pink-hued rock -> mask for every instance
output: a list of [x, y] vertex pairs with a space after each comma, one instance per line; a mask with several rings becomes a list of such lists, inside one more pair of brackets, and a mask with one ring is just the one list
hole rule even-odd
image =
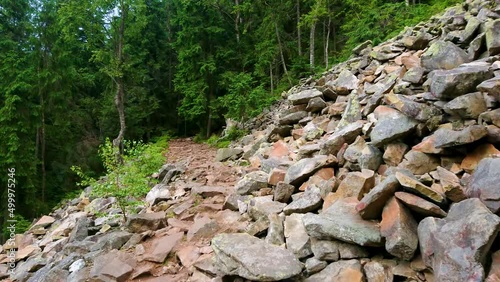
[[416, 221], [406, 207], [393, 196], [387, 203], [383, 210], [382, 216], [382, 220], [380, 224], [380, 231], [382, 235], [386, 239], [385, 246], [387, 251], [391, 254], [403, 260], [410, 260], [413, 256], [418, 246], [417, 225]]

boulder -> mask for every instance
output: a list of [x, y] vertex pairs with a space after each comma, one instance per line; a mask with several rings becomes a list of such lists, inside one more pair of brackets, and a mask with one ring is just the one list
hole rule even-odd
[[364, 276], [362, 269], [361, 263], [357, 260], [353, 259], [354, 260], [345, 260], [331, 263], [325, 268], [321, 271], [305, 279], [304, 282], [323, 282], [327, 281], [350, 282], [361, 282], [365, 281]]
[[349, 144], [353, 142], [361, 133], [364, 125], [364, 121], [357, 121], [346, 126], [339, 130], [337, 130], [324, 141], [320, 146], [320, 154], [328, 155], [329, 154], [336, 155], [344, 143], [348, 143]]
[[363, 268], [365, 274], [368, 282], [388, 282], [393, 281], [394, 277], [391, 267], [382, 263], [378, 261], [370, 261], [365, 264]]
[[485, 63], [472, 63], [450, 70], [438, 70], [431, 72], [428, 76], [428, 81], [424, 84], [429, 86], [429, 91], [438, 99], [453, 99], [462, 95], [473, 92], [475, 91], [477, 86], [482, 82], [494, 76], [493, 75], [489, 68], [489, 64]]
[[435, 170], [440, 163], [440, 159], [432, 155], [420, 152], [412, 149], [404, 155], [404, 160], [397, 166], [400, 168], [406, 169], [416, 175], [422, 175], [430, 172]]
[[322, 270], [328, 265], [327, 262], [323, 261], [320, 260], [314, 257], [310, 258], [308, 258], [305, 263], [306, 272], [309, 274], [313, 274], [318, 272]]
[[391, 142], [397, 139], [405, 137], [413, 131], [417, 124], [417, 122], [398, 111], [394, 109], [390, 108], [386, 106], [379, 106], [374, 111], [377, 121], [375, 125], [370, 134], [370, 138], [373, 145], [378, 147]]
[[156, 212], [154, 213], [146, 213], [134, 215], [130, 215], [127, 219], [125, 226], [130, 232], [135, 233], [141, 233], [147, 231], [154, 231], [164, 227], [167, 225], [167, 220], [165, 212]]
[[403, 260], [408, 260], [412, 259], [418, 246], [417, 223], [405, 206], [394, 197], [392, 197], [387, 203], [383, 210], [382, 216], [382, 220], [380, 224], [380, 231], [382, 235], [386, 239], [385, 246], [387, 251], [394, 256]]
[[274, 200], [280, 202], [287, 203], [295, 190], [295, 186], [286, 183], [281, 181], [282, 182], [278, 182], [274, 190]]
[[461, 184], [459, 178], [453, 173], [449, 171], [442, 167], [437, 167], [437, 174], [438, 174], [441, 186], [445, 192], [447, 198], [454, 202], [459, 202], [467, 198], [465, 194], [464, 189]]
[[348, 70], [344, 69], [339, 75], [337, 79], [334, 82], [336, 92], [341, 95], [345, 95], [349, 93], [351, 91], [355, 89], [357, 89], [359, 81], [357, 77], [351, 72]]
[[357, 205], [356, 209], [361, 217], [366, 220], [371, 219], [376, 219], [380, 218], [385, 204], [394, 194], [395, 192], [400, 186], [398, 179], [394, 175], [390, 175], [368, 192]]
[[446, 218], [442, 219], [437, 219], [432, 217], [428, 217], [422, 220], [418, 227], [418, 234], [420, 245], [420, 249], [424, 262], [434, 270], [435, 281], [483, 281], [486, 277], [484, 266], [487, 256], [489, 250], [498, 233], [500, 222], [500, 218], [494, 214], [478, 199], [468, 199], [459, 203], [453, 204], [450, 209]]
[[236, 184], [235, 189], [237, 194], [242, 195], [246, 195], [259, 190], [262, 188], [266, 188], [268, 184], [267, 182], [268, 178], [268, 174], [262, 171], [253, 171], [255, 172], [251, 172], [246, 175]]
[[285, 217], [284, 226], [284, 233], [286, 241], [286, 248], [291, 251], [300, 259], [308, 256], [312, 254], [311, 245], [311, 241], [302, 222], [303, 214], [292, 214]]
[[282, 210], [287, 215], [294, 213], [304, 213], [308, 212], [313, 211], [321, 207], [322, 201], [321, 193], [319, 187], [311, 186], [297, 199], [293, 201]]
[[490, 56], [500, 53], [500, 19], [496, 19], [485, 24], [485, 29], [486, 29], [485, 33], [486, 41], [486, 47], [488, 51]]
[[448, 41], [439, 40], [430, 45], [430, 47], [422, 54], [421, 58], [422, 66], [430, 71], [440, 69], [448, 70], [453, 69], [464, 63], [468, 62], [469, 60], [467, 53], [465, 51], [454, 44]]
[[499, 187], [500, 179], [500, 158], [486, 158], [481, 161], [471, 177], [466, 189], [466, 194], [468, 197], [479, 198], [487, 208], [489, 208], [494, 213], [498, 213], [500, 210], [500, 191]]
[[296, 186], [300, 186], [305, 180], [312, 175], [321, 168], [333, 165], [335, 162], [335, 160], [328, 156], [324, 155], [319, 155], [312, 158], [302, 159], [290, 166], [286, 173], [284, 183], [291, 184]]
[[341, 198], [355, 197], [356, 199], [361, 200], [365, 194], [369, 192], [375, 185], [375, 175], [373, 170], [364, 169], [360, 172], [349, 172], [340, 184], [336, 192], [335, 193]]
[[304, 90], [296, 94], [291, 94], [293, 95], [288, 96], [288, 99], [293, 105], [306, 104], [312, 99], [318, 97], [323, 97], [323, 95], [319, 90], [313, 89], [307, 89], [309, 90]]
[[171, 198], [171, 193], [168, 186], [164, 184], [157, 184], [148, 192], [146, 196], [145, 201], [149, 203], [150, 207], [161, 201], [165, 201]]
[[478, 92], [463, 95], [456, 98], [444, 105], [444, 111], [451, 115], [460, 117], [464, 119], [477, 119], [483, 112], [487, 111], [487, 105], [482, 93]]
[[458, 146], [467, 144], [472, 143], [486, 136], [488, 133], [487, 129], [481, 125], [472, 125], [460, 130], [454, 130], [446, 128], [441, 128], [435, 131], [433, 135], [435, 136], [434, 147], [437, 148], [444, 148]]
[[341, 199], [332, 204], [328, 209], [319, 215], [310, 213], [306, 214], [303, 218], [303, 222], [308, 234], [312, 237], [319, 239], [337, 239], [345, 242], [357, 244], [363, 246], [382, 246], [383, 242], [377, 222], [367, 221], [363, 220], [355, 209], [358, 202], [355, 198]]
[[[93, 265], [92, 269], [90, 271], [90, 276], [93, 280], [102, 281], [106, 281], [110, 280], [114, 281], [121, 282], [127, 281], [129, 277], [137, 263], [133, 257], [129, 254], [121, 251], [114, 250], [112, 251], [101, 255], [96, 258]], [[51, 280], [54, 281], [60, 281], [58, 280]]]
[[237, 159], [239, 157], [243, 154], [243, 150], [240, 148], [222, 148], [218, 150], [216, 154], [215, 160], [219, 162], [225, 161], [230, 159], [233, 160]]
[[385, 148], [384, 152], [383, 157], [384, 162], [389, 166], [396, 166], [400, 164], [403, 159], [404, 156], [407, 151], [409, 146], [407, 144], [400, 142], [396, 142], [398, 143], [391, 143], [386, 145]]
[[171, 235], [161, 237], [153, 239], [151, 246], [144, 255], [144, 259], [148, 261], [159, 263], [163, 263], [168, 255], [171, 251], [177, 244], [183, 238], [184, 234], [183, 232], [179, 232]]
[[225, 275], [237, 275], [250, 280], [259, 281], [271, 281], [282, 280], [293, 277], [301, 273], [302, 269], [302, 265], [300, 262], [290, 250], [284, 249], [274, 245], [269, 244], [264, 241], [250, 235], [242, 233], [243, 234], [219, 234], [212, 239], [212, 246], [215, 256], [215, 266]]
[[438, 108], [423, 103], [417, 102], [409, 98], [408, 96], [399, 94], [386, 94], [385, 97], [386, 102], [393, 107], [398, 110], [405, 115], [418, 121], [423, 122], [428, 122], [433, 120], [440, 121], [442, 113]]
[[382, 154], [380, 150], [372, 145], [367, 143], [362, 136], [358, 136], [354, 143], [348, 146], [344, 154], [344, 159], [351, 163], [351, 169], [356, 170], [360, 170], [365, 169], [372, 170], [376, 171], [379, 167], [382, 161]]
[[488, 93], [491, 96], [495, 98], [497, 102], [500, 102], [500, 77], [495, 77], [490, 79], [489, 79], [482, 82], [477, 86], [477, 90]]
[[441, 204], [445, 202], [445, 196], [439, 191], [437, 191], [423, 184], [416, 179], [406, 174], [400, 172], [396, 172], [396, 177], [402, 187], [411, 192], [422, 196], [438, 204]]
[[273, 213], [268, 215], [269, 224], [268, 231], [265, 239], [266, 243], [272, 244], [274, 245], [281, 246], [285, 244], [284, 225], [284, 216], [279, 215], [275, 213]]
[[284, 116], [279, 119], [279, 124], [282, 125], [292, 125], [297, 123], [304, 118], [308, 116], [308, 115], [306, 111], [300, 111], [296, 112], [290, 113]]
[[395, 197], [413, 211], [425, 217], [430, 216], [437, 217], [441, 218], [446, 216], [448, 214], [438, 206], [430, 202], [412, 194], [404, 192], [396, 192]]
[[306, 108], [306, 111], [315, 113], [320, 111], [327, 107], [327, 105], [325, 101], [320, 97], [316, 97], [309, 100], [309, 101]]

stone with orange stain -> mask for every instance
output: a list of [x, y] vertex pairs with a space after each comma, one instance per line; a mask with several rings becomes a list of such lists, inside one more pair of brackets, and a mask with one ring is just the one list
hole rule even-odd
[[382, 220], [380, 224], [380, 231], [382, 236], [386, 238], [385, 246], [387, 251], [391, 254], [403, 260], [410, 260], [413, 256], [418, 246], [417, 223], [407, 208], [398, 200], [393, 196], [387, 203], [383, 210], [382, 216]]
[[286, 143], [281, 140], [279, 140], [273, 144], [269, 157], [276, 158], [282, 158], [288, 156], [290, 152]]
[[434, 204], [415, 195], [409, 193], [403, 192], [396, 192], [395, 197], [407, 206], [413, 211], [424, 216], [431, 216], [440, 218], [444, 217], [448, 214], [438, 206]]
[[352, 260], [345, 260], [334, 262], [330, 264], [320, 272], [313, 275], [304, 280], [304, 282], [322, 282], [326, 281], [347, 282], [359, 282], [366, 281], [362, 270], [362, 266], [359, 260], [354, 259]]
[[284, 180], [286, 174], [286, 170], [281, 169], [277, 168], [274, 168], [271, 172], [268, 179], [268, 184], [275, 186], [279, 182]]
[[425, 138], [418, 144], [412, 147], [412, 150], [418, 151], [423, 153], [436, 154], [440, 154], [444, 151], [443, 150], [442, 148], [436, 148], [435, 146], [436, 136], [432, 135]]
[[442, 167], [438, 167], [437, 170], [441, 186], [447, 198], [454, 202], [459, 202], [467, 198], [465, 195], [464, 189], [461, 184], [459, 179], [453, 172], [449, 171]]
[[340, 183], [339, 187], [336, 192], [339, 195], [343, 198], [351, 197], [355, 197], [359, 200], [375, 186], [375, 182], [374, 171], [366, 169], [364, 169], [360, 172], [352, 172], [348, 173], [345, 179]]
[[479, 146], [473, 151], [466, 156], [463, 160], [461, 164], [461, 168], [467, 172], [473, 172], [476, 168], [479, 163], [482, 159], [498, 155], [500, 156], [500, 150], [496, 149], [492, 144], [486, 143]]
[[405, 154], [408, 149], [408, 145], [404, 144], [406, 143], [396, 142], [398, 143], [391, 143], [385, 146], [385, 151], [383, 155], [383, 159], [386, 164], [390, 166], [397, 166], [402, 161]]
[[500, 251], [496, 251], [496, 252], [492, 254], [491, 258], [492, 264], [491, 263], [491, 268], [485, 281], [488, 282], [500, 282]]

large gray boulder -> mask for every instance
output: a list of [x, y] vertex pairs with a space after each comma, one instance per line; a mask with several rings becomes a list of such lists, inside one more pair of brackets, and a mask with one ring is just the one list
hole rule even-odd
[[500, 223], [500, 218], [494, 214], [478, 199], [468, 199], [451, 206], [447, 218], [439, 219], [432, 217], [428, 217], [421, 221], [418, 227], [418, 234], [421, 254], [425, 264], [433, 269], [435, 281], [484, 281], [485, 275], [484, 265], [490, 248], [498, 234]]
[[298, 93], [288, 96], [288, 99], [293, 105], [306, 104], [312, 99], [317, 97], [321, 97], [322, 98], [323, 96], [322, 92], [316, 89], [307, 89], [309, 90], [304, 90]]
[[341, 148], [344, 143], [348, 143], [349, 144], [353, 142], [361, 133], [364, 125], [364, 121], [358, 121], [351, 123], [341, 129], [337, 130], [331, 135], [322, 143], [320, 145], [320, 154], [324, 154], [326, 155], [331, 154], [336, 155]]
[[214, 251], [215, 259], [215, 265], [224, 275], [237, 275], [253, 281], [273, 281], [282, 280], [293, 277], [301, 273], [302, 269], [302, 265], [291, 251], [268, 243], [253, 236], [243, 233], [239, 234], [219, 234], [212, 239], [212, 247]]
[[468, 62], [468, 56], [465, 51], [454, 44], [448, 41], [443, 41], [439, 40], [432, 44], [422, 55], [421, 60], [422, 66], [428, 70], [435, 70], [440, 69], [449, 70], [455, 68], [464, 63]]
[[478, 198], [494, 213], [498, 213], [500, 210], [500, 189], [499, 185], [500, 181], [500, 158], [487, 158], [480, 161], [468, 184], [466, 191], [467, 196], [470, 197]]
[[429, 85], [429, 90], [437, 99], [453, 99], [467, 93], [474, 92], [477, 86], [482, 82], [492, 77], [493, 75], [489, 68], [489, 64], [480, 62], [475, 63], [470, 63], [451, 70], [438, 70], [431, 72], [428, 76], [428, 81], [426, 81], [425, 85]]
[[406, 136], [412, 132], [418, 123], [414, 120], [408, 117], [397, 110], [390, 108], [386, 106], [378, 106], [374, 112], [377, 119], [378, 119], [375, 126], [370, 134], [371, 142], [374, 146], [381, 146], [390, 142], [397, 139], [402, 138]]
[[147, 231], [154, 231], [161, 228], [165, 227], [167, 224], [166, 212], [156, 212], [154, 213], [147, 213], [132, 215], [128, 216], [125, 226], [130, 232], [135, 233], [141, 233]]
[[302, 159], [291, 166], [289, 168], [286, 173], [284, 181], [285, 183], [290, 184], [297, 186], [302, 184], [308, 178], [321, 168], [326, 167], [334, 164], [334, 160], [328, 156], [324, 155], [319, 155], [312, 158]]
[[231, 159], [236, 159], [243, 154], [243, 150], [240, 148], [222, 148], [217, 151], [217, 152], [215, 160], [220, 162], [225, 161]]
[[303, 218], [303, 222], [308, 234], [312, 237], [319, 239], [337, 239], [345, 242], [357, 244], [363, 246], [382, 246], [383, 242], [377, 222], [363, 220], [355, 209], [358, 202], [355, 198], [347, 198], [338, 200], [334, 203], [325, 211], [319, 215], [310, 213], [306, 214]]
[[250, 194], [252, 192], [257, 191], [263, 188], [267, 187], [268, 174], [262, 171], [254, 171], [256, 172], [251, 172], [246, 175], [237, 183], [235, 187], [236, 191], [237, 194], [242, 195]]

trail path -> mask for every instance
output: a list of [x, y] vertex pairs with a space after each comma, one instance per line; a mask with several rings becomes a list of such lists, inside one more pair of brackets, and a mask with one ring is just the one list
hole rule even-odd
[[[248, 224], [247, 220], [243, 220], [238, 212], [223, 209], [225, 197], [234, 191], [234, 186], [239, 179], [243, 168], [226, 163], [216, 162], [215, 157], [217, 149], [206, 144], [195, 143], [189, 138], [170, 140], [167, 156], [167, 164], [181, 163], [187, 170], [177, 179], [169, 184], [174, 190], [186, 193], [167, 203], [164, 209], [161, 204], [154, 207], [152, 211], [165, 210], [169, 218], [168, 223], [169, 227], [164, 230], [158, 230], [142, 243], [142, 249], [148, 253], [155, 249], [156, 242], [163, 240], [168, 241], [167, 237], [178, 232], [185, 232], [184, 238], [175, 245], [163, 265], [143, 261], [138, 264], [134, 271], [144, 271], [144, 275], [140, 275], [131, 281], [177, 281], [210, 281], [211, 278], [202, 272], [197, 270], [194, 266], [211, 260], [212, 252], [210, 241], [214, 235], [223, 232], [241, 232]], [[206, 191], [199, 194], [195, 191]]]

